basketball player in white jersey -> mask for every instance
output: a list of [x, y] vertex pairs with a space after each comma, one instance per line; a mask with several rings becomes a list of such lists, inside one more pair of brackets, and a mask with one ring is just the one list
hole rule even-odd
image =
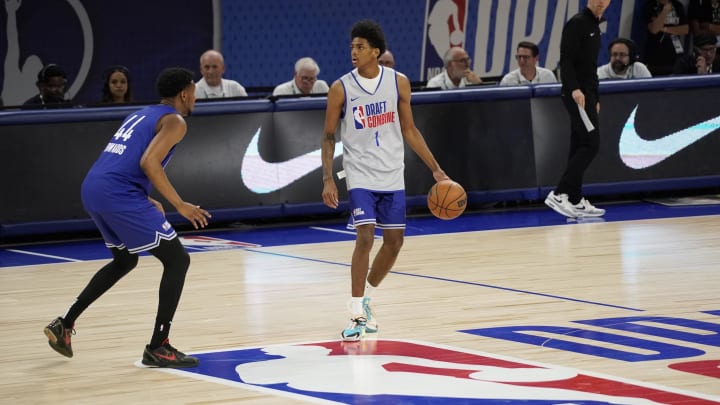
[[[404, 140], [429, 168], [436, 182], [448, 179], [426, 144], [424, 138], [415, 125], [410, 104], [411, 92], [410, 82], [406, 76], [392, 69], [379, 65], [378, 58], [386, 49], [384, 35], [379, 25], [371, 20], [363, 20], [354, 25], [351, 32], [351, 58], [354, 69], [333, 83], [328, 94], [322, 149], [323, 185], [322, 199], [331, 208], [338, 208], [338, 190], [332, 175], [334, 151], [336, 143], [335, 134], [339, 122], [343, 151], [343, 163], [352, 214], [350, 226], [356, 229], [356, 241], [351, 264], [351, 322], [341, 333], [342, 340], [359, 341], [366, 333], [377, 332], [377, 323], [369, 306], [372, 293], [391, 269], [403, 244], [406, 208], [404, 178]], [[369, 258], [376, 226], [383, 230], [383, 244], [376, 256], [369, 271]]]

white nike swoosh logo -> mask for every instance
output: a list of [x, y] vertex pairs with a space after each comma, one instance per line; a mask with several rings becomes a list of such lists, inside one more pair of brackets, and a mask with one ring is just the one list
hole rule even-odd
[[[267, 194], [284, 188], [322, 166], [321, 155], [321, 148], [283, 162], [271, 163], [264, 160], [260, 155], [258, 148], [258, 142], [261, 132], [261, 127], [259, 127], [246, 149], [241, 168], [241, 177], [246, 187], [257, 194]], [[334, 158], [342, 155], [343, 149], [342, 142], [337, 142], [335, 149]]]
[[637, 134], [634, 123], [637, 105], [628, 118], [623, 128], [619, 142], [619, 152], [621, 160], [629, 167], [635, 169], [644, 169], [657, 164], [720, 128], [720, 116], [705, 121], [655, 140], [644, 140]]

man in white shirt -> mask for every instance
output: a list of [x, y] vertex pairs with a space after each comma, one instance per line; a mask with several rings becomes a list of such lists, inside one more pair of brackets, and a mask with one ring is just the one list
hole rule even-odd
[[320, 71], [318, 64], [311, 57], [305, 57], [298, 60], [295, 64], [294, 79], [276, 86], [272, 94], [273, 96], [288, 95], [297, 95], [324, 94], [328, 92], [329, 86], [324, 80], [318, 80], [317, 77]]
[[245, 88], [236, 81], [223, 78], [225, 67], [223, 55], [219, 52], [214, 50], [208, 50], [201, 55], [200, 60], [200, 72], [203, 76], [201, 80], [196, 83], [195, 95], [197, 99], [221, 98], [242, 97], [248, 96]]
[[428, 89], [433, 88], [445, 90], [452, 89], [463, 88], [470, 84], [479, 84], [483, 81], [471, 70], [471, 60], [467, 52], [461, 47], [453, 47], [446, 51], [443, 57], [445, 67], [441, 73], [429, 79], [426, 85]]
[[551, 70], [537, 66], [539, 59], [539, 49], [537, 45], [531, 42], [523, 41], [518, 44], [515, 57], [519, 67], [505, 75], [500, 82], [500, 86], [510, 86], [534, 84], [549, 83], [556, 83], [557, 79]]
[[608, 48], [610, 58], [610, 62], [597, 68], [597, 73], [599, 80], [608, 79], [625, 79], [648, 78], [653, 76], [645, 64], [637, 60], [636, 48], [633, 41], [625, 38], [617, 38], [610, 43]]

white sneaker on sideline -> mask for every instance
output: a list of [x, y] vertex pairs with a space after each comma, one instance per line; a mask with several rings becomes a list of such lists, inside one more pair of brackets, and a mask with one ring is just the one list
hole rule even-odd
[[605, 210], [594, 206], [588, 201], [583, 197], [580, 202], [572, 206], [573, 210], [577, 215], [577, 217], [599, 217], [605, 215]]
[[547, 206], [551, 208], [558, 213], [566, 217], [571, 218], [575, 218], [579, 216], [575, 210], [573, 204], [569, 200], [567, 194], [562, 194], [556, 195], [554, 191], [550, 191], [544, 202]]

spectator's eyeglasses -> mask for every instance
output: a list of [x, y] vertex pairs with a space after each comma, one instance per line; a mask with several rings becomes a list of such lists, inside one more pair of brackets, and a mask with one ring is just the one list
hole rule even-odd
[[317, 78], [315, 77], [301, 76], [300, 79], [304, 82], [308, 82], [313, 83], [317, 81]]
[[717, 49], [717, 47], [711, 45], [709, 46], [698, 47], [697, 49], [702, 52], [707, 53], [711, 53], [716, 51]]
[[534, 56], [530, 55], [522, 55], [519, 54], [515, 55], [516, 60], [528, 60], [532, 58]]
[[468, 66], [471, 62], [471, 58], [467, 57], [466, 58], [458, 59], [453, 59], [452, 61], [457, 63], [468, 64]]
[[611, 56], [613, 58], [622, 58], [629, 57], [629, 54], [627, 53], [611, 53], [610, 57]]

